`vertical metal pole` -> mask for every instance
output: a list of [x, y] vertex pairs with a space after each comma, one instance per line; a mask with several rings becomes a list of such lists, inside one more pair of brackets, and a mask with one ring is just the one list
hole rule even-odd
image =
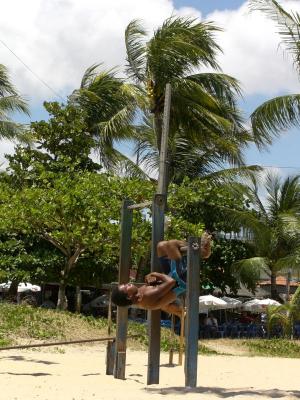
[[[152, 238], [151, 261], [151, 271], [159, 271], [160, 269], [156, 251], [157, 243], [163, 239], [164, 235], [164, 214], [166, 203], [167, 191], [168, 169], [167, 161], [168, 139], [171, 101], [171, 85], [167, 83], [165, 91], [164, 111], [162, 132], [159, 170], [157, 194], [155, 195], [152, 208]], [[149, 339], [148, 362], [147, 385], [159, 383], [160, 346], [160, 310], [148, 311], [148, 325]]]
[[[147, 385], [159, 383], [160, 347], [160, 321], [161, 313], [159, 309], [154, 311], [148, 311], [148, 329], [149, 337], [148, 360]], [[159, 241], [163, 240], [164, 228], [164, 212], [166, 195], [155, 194], [152, 209], [152, 220], [151, 265], [151, 271], [154, 272], [154, 271], [158, 272], [160, 268], [156, 250], [157, 244]]]
[[194, 237], [189, 237], [188, 242], [188, 254], [187, 252], [188, 260], [187, 283], [186, 306], [187, 306], [186, 323], [186, 338], [185, 361], [185, 386], [190, 387], [197, 387], [197, 372], [198, 350], [198, 339], [199, 317], [199, 286], [200, 264], [200, 238]]
[[158, 186], [157, 193], [162, 194], [166, 194], [167, 192], [168, 173], [167, 156], [168, 147], [169, 125], [170, 118], [171, 96], [171, 85], [168, 83], [165, 90], [164, 111], [162, 131], [161, 147], [160, 154], [159, 171], [158, 182]]
[[[132, 210], [127, 209], [129, 205], [133, 204], [133, 202], [129, 200], [125, 200], [123, 203], [121, 217], [120, 251], [119, 266], [119, 284], [129, 282], [129, 272], [131, 260], [131, 243], [132, 229], [133, 215]], [[117, 319], [116, 342], [116, 355], [115, 362], [114, 377], [118, 379], [125, 379], [126, 351], [127, 326], [128, 320], [128, 309], [125, 307], [117, 307]]]

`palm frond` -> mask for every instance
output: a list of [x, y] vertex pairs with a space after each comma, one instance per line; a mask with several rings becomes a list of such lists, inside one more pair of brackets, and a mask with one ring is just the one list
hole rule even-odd
[[28, 143], [30, 140], [27, 129], [24, 125], [15, 123], [11, 121], [0, 120], [0, 137], [11, 140], [16, 140], [23, 143]]
[[82, 78], [80, 86], [81, 89], [89, 87], [91, 85], [98, 74], [98, 68], [103, 64], [93, 64], [93, 65], [87, 68]]
[[[219, 183], [222, 182], [229, 182], [231, 183], [242, 178], [247, 179], [251, 177], [252, 177], [254, 173], [255, 175], [262, 170], [262, 167], [256, 165], [253, 165], [249, 166], [242, 166], [235, 168], [228, 168], [213, 172], [207, 176], [205, 177], [208, 178], [212, 183], [215, 182]], [[242, 186], [243, 190], [245, 190], [245, 186], [243, 184]]]
[[181, 17], [172, 17], [164, 21], [163, 25], [155, 31], [153, 38], [148, 43], [148, 64], [147, 66], [156, 85], [162, 90], [167, 82], [172, 82], [172, 79], [182, 77], [193, 70], [196, 67], [203, 65], [209, 66], [215, 69], [219, 68], [216, 58], [216, 54], [221, 50], [214, 39], [214, 33], [221, 30], [209, 22], [198, 22], [194, 19]]
[[273, 265], [275, 271], [283, 271], [281, 272], [287, 271], [291, 268], [297, 271], [300, 267], [300, 247], [296, 250], [294, 250], [294, 253], [278, 259]]
[[113, 140], [117, 140], [128, 139], [134, 137], [134, 127], [130, 124], [132, 124], [135, 113], [135, 109], [127, 107], [123, 107], [125, 108], [121, 109], [113, 115], [108, 120], [99, 122], [96, 126], [97, 128], [97, 134], [106, 141], [110, 136]]
[[12, 95], [8, 96], [0, 97], [0, 117], [2, 117], [8, 113], [11, 113], [15, 111], [22, 112], [28, 115], [29, 115], [28, 107], [26, 101], [19, 96], [17, 95]]
[[254, 140], [258, 147], [262, 147], [269, 143], [271, 145], [274, 137], [279, 137], [283, 130], [286, 130], [292, 127], [300, 125], [300, 94], [294, 94], [292, 95], [280, 96], [265, 102], [256, 109], [250, 116], [253, 130]]
[[150, 178], [148, 174], [138, 165], [129, 158], [124, 155], [116, 150], [116, 154], [118, 154], [118, 161], [114, 167], [114, 171], [118, 176], [122, 176], [132, 178], [136, 178], [144, 180], [150, 180]]
[[254, 282], [256, 282], [259, 280], [261, 271], [263, 270], [268, 271], [268, 260], [263, 257], [251, 257], [253, 258], [244, 259], [236, 262], [231, 266], [231, 270], [234, 275], [240, 280], [240, 282], [248, 287]]
[[300, 35], [300, 15], [296, 12], [288, 12], [275, 0], [250, 0], [249, 6], [251, 10], [257, 10], [261, 11], [267, 15], [271, 19], [276, 22], [278, 28], [278, 32], [281, 37], [283, 42], [286, 46], [293, 56], [296, 68], [300, 71], [300, 53], [299, 49]]
[[239, 83], [236, 79], [228, 75], [220, 73], [201, 73], [188, 76], [186, 79], [196, 82], [204, 89], [213, 96], [217, 98], [225, 101], [232, 106], [235, 106], [237, 98], [236, 97], [241, 95], [241, 91]]
[[139, 82], [144, 82], [145, 80], [146, 67], [145, 60], [146, 51], [145, 38], [147, 33], [142, 26], [138, 20], [134, 20], [130, 22], [125, 31], [125, 42], [127, 54], [127, 61], [128, 63], [126, 67], [127, 73], [129, 77]]

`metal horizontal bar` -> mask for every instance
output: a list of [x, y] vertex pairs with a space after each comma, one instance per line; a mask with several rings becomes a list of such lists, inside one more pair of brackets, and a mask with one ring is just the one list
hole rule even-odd
[[147, 202], [134, 204], [128, 206], [127, 209], [144, 209], [142, 208], [148, 207], [152, 205], [152, 201], [145, 201]]
[[[42, 343], [27, 345], [20, 345], [5, 347], [0, 348], [0, 351], [4, 350], [21, 349], [31, 348], [40, 347], [45, 347], [63, 345], [75, 344], [84, 343], [96, 342], [107, 341], [115, 340], [117, 338], [113, 337], [104, 337], [106, 338], [86, 339], [77, 340], [69, 341], [54, 342], [48, 343]], [[140, 335], [130, 335], [132, 336], [128, 336], [128, 338], [138, 337]]]

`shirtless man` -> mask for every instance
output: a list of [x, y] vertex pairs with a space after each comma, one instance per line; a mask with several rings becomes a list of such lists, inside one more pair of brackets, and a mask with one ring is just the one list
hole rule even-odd
[[[182, 308], [175, 302], [178, 295], [185, 292], [186, 270], [186, 257], [182, 255], [180, 249], [188, 244], [185, 241], [179, 240], [160, 241], [157, 246], [157, 254], [161, 264], [164, 273], [152, 272], [145, 277], [145, 285], [138, 287], [131, 283], [122, 284], [112, 290], [112, 301], [119, 306], [126, 306], [135, 305], [140, 308], [148, 310], [155, 310], [159, 309], [180, 316]], [[201, 258], [209, 258], [211, 251], [211, 236], [205, 232], [202, 236], [201, 241]]]

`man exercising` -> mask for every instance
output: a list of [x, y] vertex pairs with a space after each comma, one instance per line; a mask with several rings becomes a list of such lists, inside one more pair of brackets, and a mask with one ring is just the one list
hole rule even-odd
[[[138, 287], [131, 283], [122, 284], [112, 290], [112, 301], [119, 306], [129, 306], [134, 304], [139, 308], [150, 310], [155, 310], [160, 309], [166, 312], [180, 316], [182, 309], [175, 301], [178, 296], [186, 291], [186, 277], [187, 271], [186, 256], [182, 256], [180, 249], [188, 244], [185, 241], [179, 240], [160, 241], [157, 246], [157, 254], [160, 261], [163, 273], [156, 272], [152, 272], [145, 277], [145, 285]], [[211, 235], [205, 232], [201, 238], [201, 245], [200, 249], [202, 258], [208, 258], [211, 253]]]

